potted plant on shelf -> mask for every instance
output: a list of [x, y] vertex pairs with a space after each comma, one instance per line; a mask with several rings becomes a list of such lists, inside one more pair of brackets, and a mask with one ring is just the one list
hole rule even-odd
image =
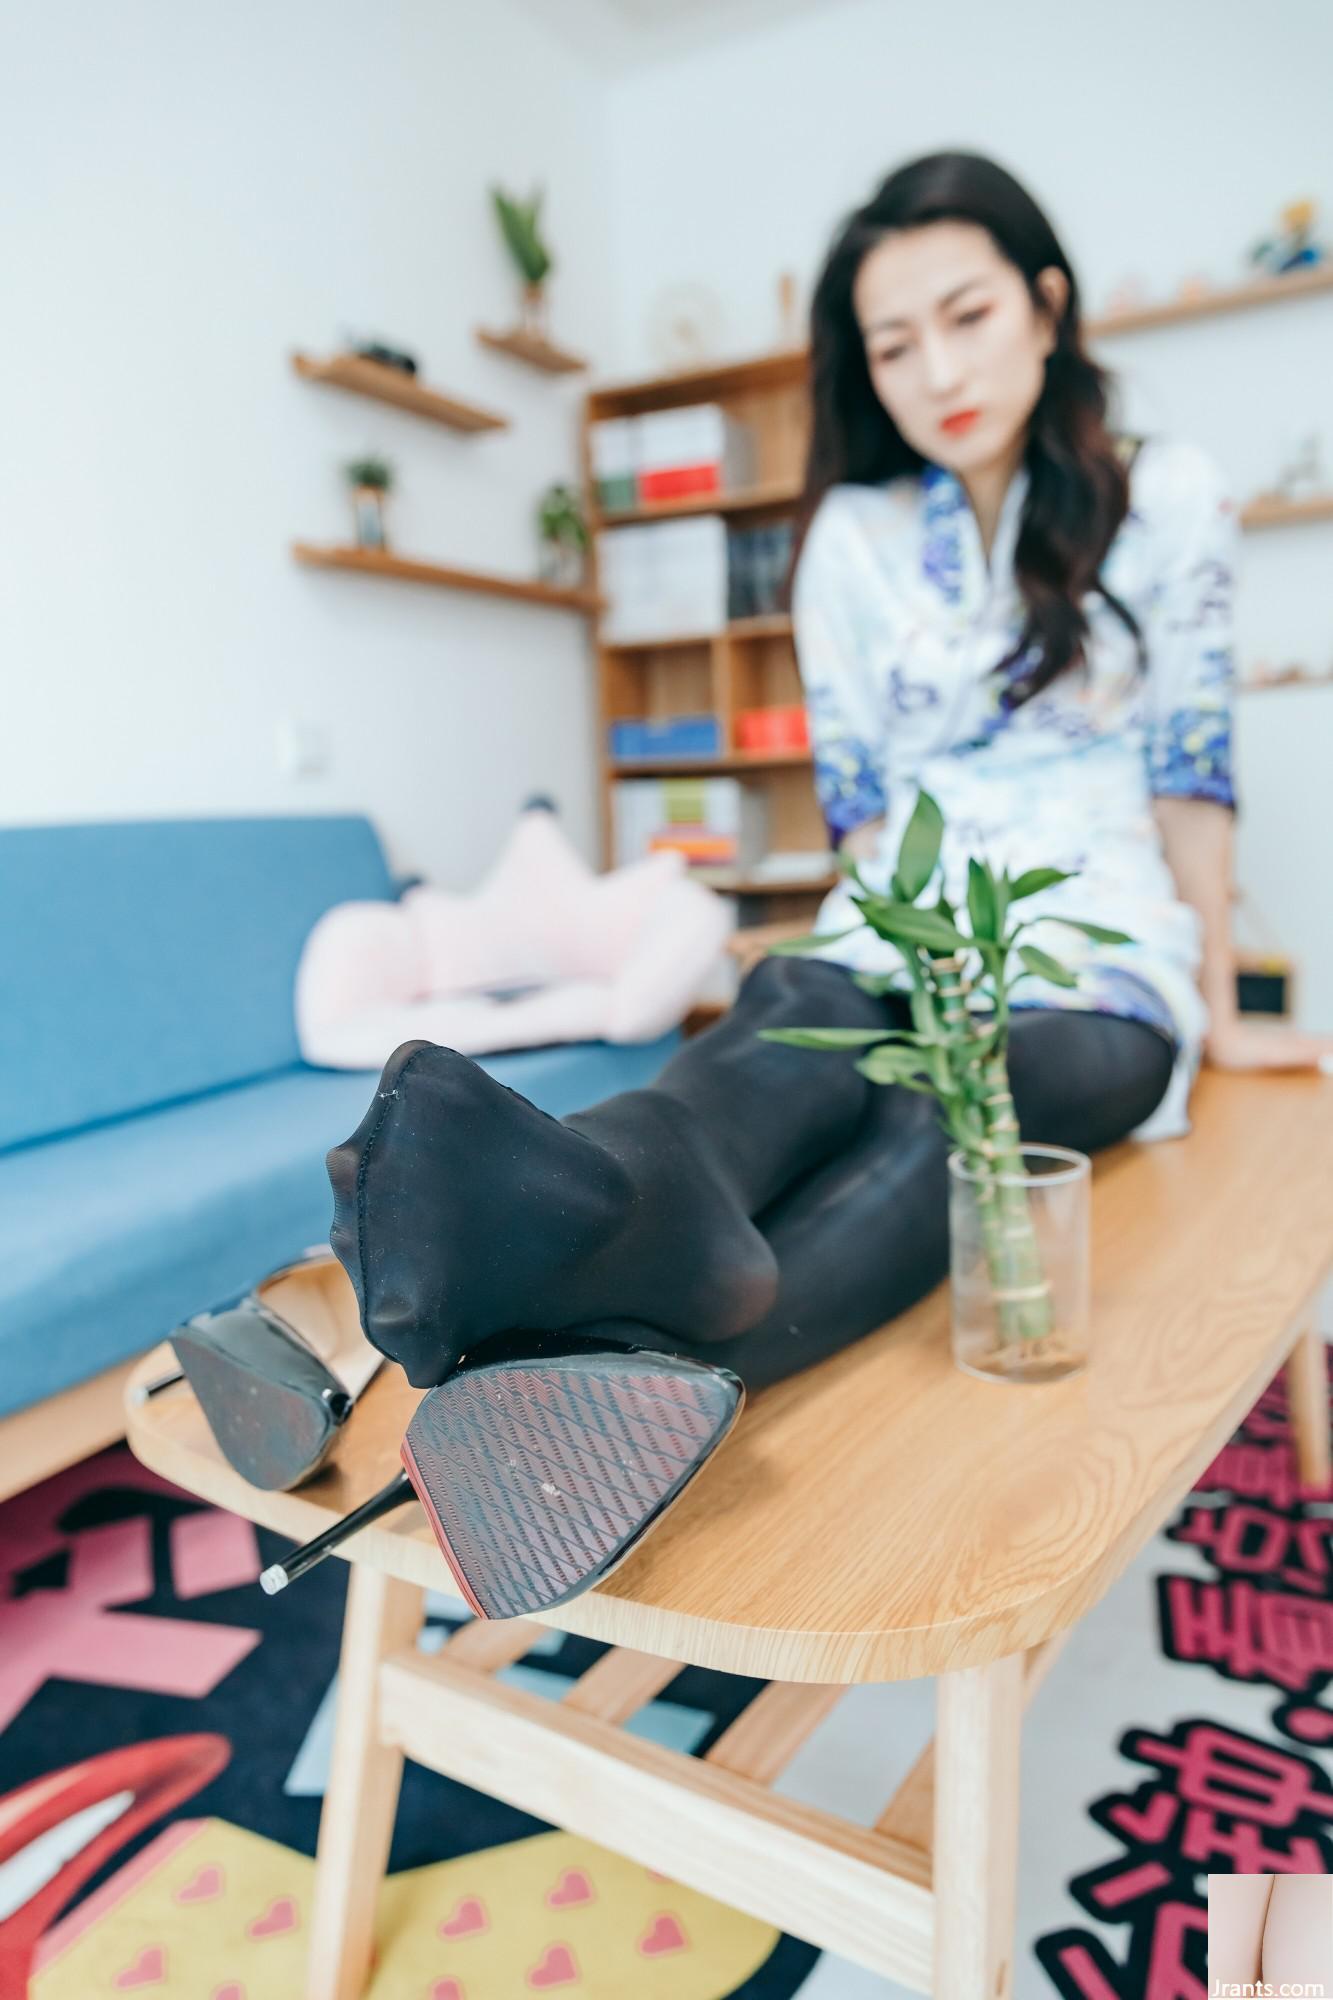
[[[1049, 1381], [1079, 1371], [1087, 1357], [1090, 1157], [1073, 1149], [1022, 1142], [1008, 1079], [1009, 994], [1029, 974], [1072, 988], [1078, 974], [1020, 936], [1034, 924], [1058, 921], [1108, 945], [1133, 942], [1126, 934], [1086, 920], [1050, 915], [1011, 924], [1015, 905], [1078, 872], [1037, 866], [1013, 878], [969, 857], [966, 919], [941, 890], [932, 904], [921, 902], [939, 863], [944, 821], [935, 798], [921, 791], [903, 836], [887, 895], [869, 888], [849, 855], [838, 864], [856, 884], [863, 923], [848, 931], [802, 936], [771, 947], [777, 952], [812, 952], [865, 926], [900, 950], [910, 982], [911, 1029], [792, 1028], [760, 1030], [761, 1038], [798, 1047], [843, 1051], [865, 1049], [855, 1067], [876, 1084], [898, 1084], [938, 1099], [941, 1122], [955, 1143], [948, 1160], [953, 1354], [961, 1367], [992, 1380]], [[857, 984], [874, 995], [903, 990], [899, 971], [853, 974]], [[1023, 968], [1010, 976], [1009, 963], [1015, 949]]]
[[579, 497], [569, 485], [555, 482], [541, 496], [538, 509], [538, 524], [540, 547], [540, 572], [543, 579], [560, 587], [575, 588], [583, 582], [586, 556], [590, 539]]
[[352, 493], [356, 542], [363, 549], [384, 550], [388, 547], [384, 513], [384, 497], [391, 490], [393, 479], [392, 468], [388, 461], [377, 456], [369, 455], [347, 463], [344, 469]]
[[499, 187], [493, 187], [492, 196], [505, 242], [521, 273], [523, 284], [520, 319], [523, 331], [542, 339], [546, 338], [546, 303], [545, 280], [552, 267], [552, 259], [540, 236], [538, 222], [542, 193], [540, 188], [526, 204], [508, 197]]

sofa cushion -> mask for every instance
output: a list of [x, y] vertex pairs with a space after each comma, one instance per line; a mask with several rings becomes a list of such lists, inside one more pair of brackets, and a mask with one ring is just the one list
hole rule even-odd
[[136, 822], [0, 828], [0, 1148], [78, 1128], [288, 1067], [300, 1059], [293, 1012], [294, 977], [305, 940], [316, 920], [334, 904], [353, 898], [392, 899], [393, 884], [374, 829], [364, 817], [296, 817]]
[[[357, 1127], [373, 1096], [378, 1073], [319, 1071], [296, 1065], [279, 1074], [0, 1155], [0, 1206], [7, 1249], [0, 1266], [0, 1415], [27, 1406], [158, 1342], [187, 1317], [226, 1301], [311, 1244], [326, 1243], [333, 1205], [323, 1155]], [[596, 1042], [485, 1056], [479, 1065], [556, 1118], [652, 1080], [681, 1038], [676, 1030], [655, 1042], [614, 1048]]]

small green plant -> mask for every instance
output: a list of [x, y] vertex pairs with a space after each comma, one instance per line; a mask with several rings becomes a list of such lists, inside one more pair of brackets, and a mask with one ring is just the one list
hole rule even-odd
[[539, 234], [538, 220], [543, 191], [539, 189], [526, 204], [508, 197], [499, 187], [493, 187], [491, 191], [504, 239], [525, 281], [531, 285], [540, 285], [552, 267], [552, 260]]
[[[973, 856], [968, 860], [967, 931], [942, 889], [932, 905], [921, 904], [939, 863], [945, 821], [936, 799], [922, 790], [902, 839], [887, 896], [866, 885], [853, 858], [844, 854], [839, 864], [861, 893], [851, 896], [864, 921], [846, 931], [802, 936], [771, 947], [782, 954], [811, 952], [867, 926], [902, 952], [910, 982], [911, 1029], [794, 1028], [760, 1030], [760, 1038], [797, 1047], [831, 1050], [867, 1049], [854, 1066], [876, 1084], [896, 1084], [938, 1098], [941, 1122], [977, 1178], [975, 1188], [1001, 1341], [1038, 1341], [1054, 1331], [1052, 1307], [1022, 1179], [1020, 1130], [1010, 1089], [1007, 1060], [1011, 992], [1023, 978], [1036, 974], [1064, 987], [1075, 987], [1078, 975], [1046, 952], [1018, 939], [1036, 923], [1059, 921], [1107, 945], [1133, 942], [1127, 934], [1085, 920], [1051, 915], [1010, 924], [1013, 906], [1079, 872], [1037, 866], [1013, 879]], [[853, 974], [857, 986], [875, 995], [902, 990], [898, 971], [884, 974]], [[1022, 968], [1009, 977], [1010, 955], [1016, 950]]]
[[349, 485], [388, 492], [393, 484], [393, 471], [390, 462], [378, 456], [368, 456], [348, 462], [343, 468]]
[[539, 533], [543, 541], [558, 543], [584, 552], [589, 548], [590, 538], [579, 497], [568, 484], [557, 483], [550, 485], [541, 498], [538, 511]]

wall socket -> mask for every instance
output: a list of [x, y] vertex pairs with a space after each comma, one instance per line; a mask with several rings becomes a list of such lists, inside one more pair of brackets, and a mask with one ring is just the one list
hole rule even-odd
[[294, 718], [284, 718], [277, 725], [276, 744], [279, 769], [284, 776], [302, 778], [323, 774], [329, 768], [330, 754], [328, 735], [321, 724]]

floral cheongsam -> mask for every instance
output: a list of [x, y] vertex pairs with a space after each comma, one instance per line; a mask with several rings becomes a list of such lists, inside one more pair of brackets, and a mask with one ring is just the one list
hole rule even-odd
[[[861, 866], [866, 882], [885, 889], [920, 786], [936, 797], [944, 813], [943, 889], [965, 909], [969, 853], [1016, 874], [1037, 865], [1079, 872], [1021, 905], [1023, 920], [1065, 912], [1130, 934], [1134, 943], [1108, 947], [1060, 924], [1043, 922], [1023, 935], [1080, 975], [1074, 989], [1026, 973], [1013, 992], [1012, 1006], [1087, 1009], [1141, 1020], [1173, 1039], [1179, 1052], [1166, 1098], [1132, 1136], [1147, 1140], [1188, 1133], [1187, 1099], [1200, 1063], [1209, 1014], [1200, 988], [1203, 918], [1179, 896], [1151, 809], [1154, 796], [1196, 797], [1236, 808], [1231, 746], [1234, 681], [1231, 598], [1240, 527], [1223, 473], [1206, 451], [1185, 440], [1148, 437], [1132, 466], [1130, 507], [1101, 566], [1106, 585], [1136, 616], [1146, 645], [1147, 671], [1139, 669], [1135, 638], [1096, 591], [1085, 595], [1088, 659], [1010, 713], [1000, 706], [1001, 679], [989, 671], [1018, 643], [1024, 615], [1012, 565], [1029, 475], [1024, 465], [1010, 481], [987, 564], [976, 519], [958, 476], [934, 464], [875, 486], [840, 484], [825, 494], [811, 522], [792, 589], [795, 644], [810, 723], [817, 791], [834, 847], [859, 822], [886, 817], [877, 853]], [[865, 971], [905, 971], [899, 950], [864, 927], [817, 954]], [[834, 933], [861, 921], [843, 880], [822, 901], [814, 929]]]

